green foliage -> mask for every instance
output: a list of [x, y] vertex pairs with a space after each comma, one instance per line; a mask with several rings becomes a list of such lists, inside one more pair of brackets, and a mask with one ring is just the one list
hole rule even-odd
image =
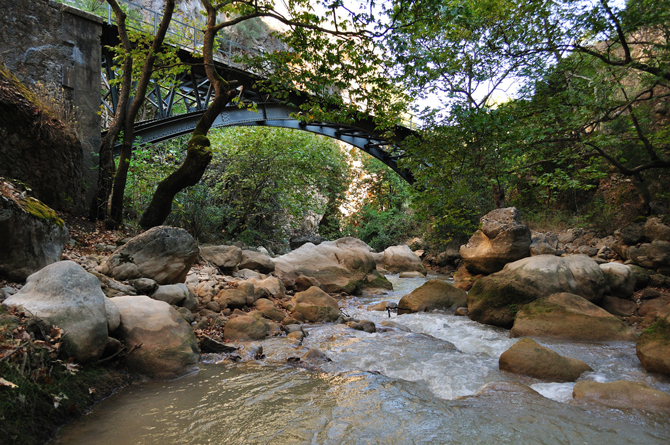
[[352, 149], [351, 156], [361, 164], [358, 178], [352, 183], [351, 192], [361, 194], [363, 198], [354, 203], [354, 207], [349, 215], [344, 218], [342, 231], [344, 235], [356, 237], [368, 243], [373, 249], [381, 251], [390, 246], [403, 243], [406, 239], [417, 235], [419, 231], [419, 226], [415, 218], [414, 212], [409, 207], [411, 199], [411, 188], [401, 177], [380, 161], [366, 154], [361, 154], [356, 150]]
[[[214, 157], [208, 170], [198, 184], [183, 191], [175, 197], [173, 210], [166, 224], [184, 227], [199, 240], [211, 242], [240, 240], [250, 245], [260, 244], [282, 248], [287, 244], [290, 236], [300, 231], [305, 220], [313, 219], [312, 228], [319, 222], [315, 218], [329, 209], [337, 209], [344, 198], [349, 181], [349, 168], [346, 157], [337, 144], [327, 138], [300, 131], [250, 127], [235, 127], [211, 132], [210, 137]], [[131, 162], [126, 192], [127, 216], [136, 220], [148, 205], [156, 185], [162, 178], [176, 170], [185, 156], [183, 148], [187, 141], [183, 138], [152, 146], [135, 148]]]
[[[214, 191], [217, 203], [223, 210], [222, 235], [230, 239], [241, 238], [250, 245], [271, 241], [276, 245], [285, 244], [291, 235], [305, 229], [304, 222], [324, 213], [327, 208], [339, 206], [349, 181], [349, 169], [345, 154], [335, 142], [326, 138], [299, 131], [292, 130], [242, 127], [226, 129], [210, 135], [215, 155], [210, 170], [203, 179]], [[318, 222], [314, 220], [312, 227]]]
[[632, 178], [644, 206], [652, 199], [668, 199], [660, 187], [650, 187], [653, 169], [670, 168], [670, 134], [668, 122], [670, 67], [668, 1], [629, 1], [624, 10], [610, 5], [606, 0], [591, 3], [572, 1], [426, 0], [415, 2], [393, 2], [389, 11], [400, 24], [385, 42], [396, 61], [398, 75], [417, 96], [426, 97], [438, 92], [444, 100], [441, 110], [424, 113], [425, 128], [420, 141], [407, 149], [410, 156], [405, 162], [417, 179], [416, 210], [434, 226], [432, 234], [442, 239], [471, 230], [479, 216], [493, 208], [492, 191], [504, 189], [508, 204], [515, 204], [537, 214], [542, 208], [581, 213], [587, 221], [602, 224], [612, 210], [607, 203], [592, 198], [600, 181], [615, 171]]

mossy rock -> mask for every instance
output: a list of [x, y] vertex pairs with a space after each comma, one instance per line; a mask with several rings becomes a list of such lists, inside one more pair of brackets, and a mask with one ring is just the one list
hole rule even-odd
[[566, 293], [558, 293], [545, 298], [539, 299], [520, 308], [510, 333], [510, 337], [552, 337], [572, 340], [595, 341], [633, 341], [637, 340], [637, 334], [621, 320], [585, 299], [577, 295]]
[[537, 289], [515, 275], [493, 274], [476, 281], [467, 296], [467, 304], [470, 318], [481, 323], [507, 328], [512, 328], [517, 311], [520, 307], [537, 299], [541, 296]]
[[647, 287], [650, 280], [651, 275], [653, 272], [649, 270], [633, 264], [627, 264], [632, 269], [633, 275], [635, 279], [636, 284], [635, 285], [635, 289], [641, 289]]
[[651, 326], [642, 333], [637, 343], [636, 349], [636, 353], [643, 367], [649, 372], [655, 372], [667, 375], [670, 375], [670, 315], [666, 315]]

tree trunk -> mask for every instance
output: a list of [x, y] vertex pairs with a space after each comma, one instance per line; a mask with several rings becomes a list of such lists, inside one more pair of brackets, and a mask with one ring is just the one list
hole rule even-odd
[[179, 169], [160, 182], [149, 206], [142, 216], [140, 223], [141, 227], [145, 229], [160, 225], [165, 221], [171, 212], [173, 200], [177, 193], [187, 187], [197, 184], [204, 173], [212, 158], [212, 154], [209, 140], [204, 136], [193, 136], [189, 142], [188, 146], [186, 159]]
[[647, 216], [651, 214], [651, 205], [650, 207], [651, 196], [648, 188], [641, 174], [637, 174], [632, 177], [633, 178], [633, 182], [639, 194], [642, 201], [642, 206], [641, 210], [642, 214]]
[[113, 156], [113, 150], [116, 140], [116, 136], [109, 132], [102, 141], [99, 153], [99, 171], [98, 182], [96, 192], [91, 203], [89, 214], [89, 219], [94, 222], [100, 220], [105, 220], [107, 213], [108, 200], [111, 190], [115, 172]]
[[110, 218], [107, 224], [109, 228], [114, 228], [120, 226], [123, 220], [123, 212], [124, 204], [123, 200], [127, 181], [127, 174], [129, 170], [131, 155], [132, 157], [132, 143], [124, 139], [119, 158], [119, 165], [114, 180], [111, 203]]
[[203, 41], [203, 58], [206, 74], [215, 92], [214, 99], [200, 119], [188, 144], [186, 158], [178, 170], [160, 182], [148, 207], [142, 216], [140, 223], [141, 227], [146, 229], [163, 224], [171, 212], [173, 200], [176, 194], [185, 188], [196, 184], [200, 180], [211, 160], [212, 156], [209, 140], [206, 136], [215, 120], [228, 102], [234, 97], [232, 84], [223, 79], [216, 71], [213, 56], [214, 40], [217, 33], [216, 21], [217, 11], [208, 0], [202, 0], [208, 14], [208, 22]]

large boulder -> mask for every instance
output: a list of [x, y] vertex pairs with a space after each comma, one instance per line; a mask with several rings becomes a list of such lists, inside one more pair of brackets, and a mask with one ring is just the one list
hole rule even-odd
[[626, 317], [630, 316], [634, 313], [637, 308], [636, 302], [630, 300], [618, 298], [617, 297], [605, 296], [599, 305], [608, 312], [616, 316], [622, 317]]
[[461, 246], [460, 253], [466, 268], [473, 273], [490, 274], [501, 270], [506, 264], [530, 256], [531, 234], [530, 229], [525, 225], [521, 223], [521, 216], [518, 209], [511, 207], [502, 209], [497, 209], [489, 213], [480, 219], [481, 227], [470, 239], [466, 245]]
[[155, 379], [173, 379], [190, 373], [198, 369], [199, 351], [197, 341], [191, 327], [176, 310], [166, 303], [143, 296], [123, 296], [110, 299], [120, 311], [121, 323], [116, 334], [130, 352], [125, 356], [125, 361], [130, 371]]
[[402, 297], [398, 304], [398, 314], [429, 311], [434, 310], [453, 310], [466, 305], [467, 293], [463, 290], [455, 287], [446, 281], [434, 279], [428, 281], [418, 288], [414, 290], [409, 294]]
[[420, 259], [407, 245], [400, 245], [396, 246], [391, 246], [384, 250], [382, 261], [383, 268], [391, 273], [395, 273], [415, 271], [425, 275], [427, 271]]
[[606, 286], [604, 276], [596, 261], [584, 255], [572, 255], [564, 257], [558, 257], [551, 255], [539, 255], [507, 264], [502, 271], [477, 280], [468, 294], [467, 303], [471, 318], [482, 323], [508, 328], [512, 326], [516, 311], [523, 305], [555, 293], [567, 292], [581, 296], [589, 301], [598, 302], [602, 299]]
[[277, 274], [294, 280], [301, 275], [315, 278], [326, 292], [336, 293], [343, 292], [354, 294], [358, 293], [365, 288], [379, 288], [392, 289], [392, 284], [376, 271], [376, 263], [371, 253], [371, 248], [362, 241], [354, 238], [343, 238], [335, 241], [324, 242], [316, 246], [310, 243], [305, 244], [299, 248], [287, 254], [274, 259]]
[[224, 326], [224, 336], [227, 340], [234, 341], [240, 341], [261, 340], [265, 338], [270, 331], [269, 323], [265, 320], [264, 320], [261, 313], [256, 311], [247, 315], [242, 315], [229, 319]]
[[60, 260], [64, 245], [69, 241], [69, 233], [64, 223], [53, 210], [34, 198], [13, 198], [10, 190], [3, 192], [4, 188], [12, 186], [0, 181], [0, 277], [15, 282], [24, 282], [28, 276], [48, 265]]
[[[50, 265], [29, 276], [25, 285], [15, 294], [6, 299], [3, 303], [6, 307], [21, 307], [27, 312], [51, 325], [56, 325], [64, 330], [63, 343], [65, 353], [79, 362], [96, 361], [102, 354], [108, 339], [108, 315], [106, 309], [106, 298], [96, 277], [87, 272], [79, 265], [71, 261], [62, 261]], [[113, 318], [115, 314], [110, 314], [110, 324], [116, 323]]]
[[644, 234], [646, 238], [650, 241], [658, 240], [663, 241], [670, 242], [670, 226], [664, 223], [661, 218], [656, 217], [652, 217], [647, 219], [644, 226]]
[[568, 293], [558, 293], [545, 298], [539, 299], [520, 308], [509, 336], [514, 337], [553, 337], [572, 340], [595, 341], [634, 341], [638, 338], [635, 332], [618, 318], [580, 296]]
[[645, 268], [654, 269], [670, 266], [670, 242], [659, 240], [655, 240], [650, 243], [645, 243], [638, 246], [630, 246], [627, 251], [629, 258], [636, 264]]
[[160, 285], [157, 289], [151, 296], [152, 299], [163, 301], [171, 305], [187, 307], [189, 309], [195, 306], [197, 302], [190, 290], [186, 285], [182, 283], [170, 285]]
[[605, 383], [584, 380], [576, 383], [573, 389], [573, 395], [574, 399], [580, 401], [593, 402], [613, 408], [629, 408], [647, 410], [661, 410], [666, 411], [670, 410], [670, 394], [655, 389], [645, 383], [623, 380]]
[[260, 252], [248, 250], [243, 250], [241, 253], [241, 259], [238, 267], [241, 269], [248, 269], [257, 271], [263, 274], [272, 273], [275, 269], [275, 265], [269, 256]]
[[224, 245], [220, 246], [212, 246], [202, 247], [200, 250], [200, 255], [207, 261], [218, 268], [223, 273], [230, 273], [238, 266], [242, 259], [242, 250], [236, 246], [231, 246]]
[[563, 356], [548, 348], [542, 346], [532, 339], [528, 338], [522, 338], [499, 357], [499, 368], [505, 371], [557, 382], [572, 382], [577, 380], [583, 372], [594, 371], [590, 366], [581, 360]]
[[262, 313], [265, 318], [275, 321], [280, 322], [286, 317], [286, 314], [275, 305], [271, 300], [264, 298], [259, 298], [254, 304], [254, 308]]
[[670, 318], [669, 311], [665, 311], [655, 324], [651, 326], [642, 333], [637, 343], [636, 349], [636, 353], [643, 367], [649, 372], [653, 372], [670, 375]]
[[287, 305], [287, 309], [294, 314], [299, 316], [305, 320], [311, 322], [331, 322], [337, 320], [340, 316], [339, 306], [336, 300], [318, 287], [312, 287], [305, 291], [296, 293], [292, 300]]
[[636, 278], [632, 269], [628, 266], [620, 263], [613, 262], [601, 264], [599, 266], [604, 276], [606, 284], [609, 290], [609, 294], [617, 297], [628, 298], [632, 296], [636, 285]]
[[272, 297], [282, 299], [285, 295], [286, 289], [283, 283], [280, 279], [276, 277], [271, 276], [264, 279], [252, 278], [249, 279], [245, 282], [252, 284], [257, 291], [261, 291], [262, 293]]
[[624, 245], [634, 245], [641, 241], [645, 237], [644, 224], [632, 222], [622, 228], [615, 231], [614, 234], [615, 238]]
[[184, 229], [165, 226], [157, 226], [133, 238], [127, 243], [115, 251], [108, 260], [101, 265], [100, 272], [121, 281], [138, 278], [151, 278], [159, 284], [166, 284], [183, 283], [189, 270], [197, 258], [199, 250], [193, 237]]
[[557, 253], [559, 240], [557, 235], [551, 232], [543, 233], [537, 232], [532, 234], [532, 239], [530, 247], [530, 256], [541, 255], [554, 255]]

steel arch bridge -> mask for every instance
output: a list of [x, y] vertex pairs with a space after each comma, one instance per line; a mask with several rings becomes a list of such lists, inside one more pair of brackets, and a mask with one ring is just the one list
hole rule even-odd
[[[300, 110], [285, 103], [300, 104], [306, 101], [305, 94], [291, 93], [287, 100], [280, 100], [269, 95], [262, 95], [253, 88], [259, 78], [233, 62], [234, 56], [255, 51], [224, 40], [215, 58], [218, 72], [225, 79], [239, 82], [239, 101], [255, 104], [256, 111], [230, 104], [218, 116], [211, 128], [220, 128], [232, 126], [260, 126], [289, 128], [306, 131], [336, 139], [352, 145], [375, 157], [392, 169], [409, 183], [413, 183], [413, 177], [409, 171], [398, 167], [397, 161], [405, 155], [402, 145], [403, 140], [416, 132], [407, 127], [398, 124], [391, 140], [376, 130], [372, 118], [366, 117], [345, 125], [326, 122], [305, 122], [297, 119]], [[193, 47], [197, 47], [198, 28], [174, 20], [170, 35], [180, 37], [188, 43], [179, 47], [179, 58], [190, 67], [188, 71], [181, 73], [168, 88], [155, 81], [147, 92], [147, 102], [151, 108], [152, 119], [135, 123], [135, 134], [141, 144], [155, 143], [191, 133], [212, 99], [214, 94], [200, 59], [193, 55]], [[119, 43], [116, 25], [111, 24], [111, 14], [108, 22], [103, 28], [101, 42], [103, 46], [102, 59], [103, 111], [109, 117], [114, 115], [118, 103], [119, 91], [112, 80], [116, 78], [112, 52], [108, 48]], [[153, 23], [156, 23], [156, 12], [147, 10], [153, 15]]]

